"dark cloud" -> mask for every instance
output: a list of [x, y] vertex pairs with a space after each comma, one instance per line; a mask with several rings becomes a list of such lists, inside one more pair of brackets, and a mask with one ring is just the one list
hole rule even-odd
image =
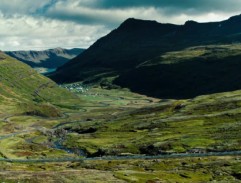
[[[57, 19], [65, 21], [71, 21], [82, 24], [92, 24], [104, 25], [110, 28], [112, 28], [116, 26], [126, 19], [130, 17], [138, 18], [143, 19], [154, 19], [166, 22], [167, 17], [176, 17], [177, 22], [172, 18], [172, 23], [181, 23], [180, 15], [188, 15], [182, 18], [189, 16], [191, 20], [197, 16], [204, 16], [211, 13], [218, 15], [219, 14], [221, 19], [223, 14], [227, 14], [229, 15], [236, 11], [239, 14], [241, 4], [240, 0], [171, 0], [60, 0], [51, 5], [44, 15], [50, 18]], [[209, 20], [211, 21], [216, 18], [217, 20], [217, 16], [213, 18]], [[181, 21], [185, 23], [185, 20]], [[200, 20], [199, 18], [196, 19]]]
[[46, 17], [54, 19], [56, 19], [64, 21], [71, 21], [79, 24], [92, 25], [104, 25], [107, 27], [112, 28], [116, 26], [121, 23], [124, 19], [129, 18], [128, 12], [127, 14], [124, 10], [113, 10], [99, 9], [95, 9], [83, 7], [76, 7], [76, 9], [72, 9], [71, 7], [57, 7], [53, 9], [51, 9], [46, 13]]
[[198, 12], [219, 11], [240, 11], [241, 1], [239, 0], [100, 0], [96, 2], [96, 7], [103, 8], [116, 8], [137, 7], [154, 7], [161, 8], [176, 9], [182, 11], [193, 9], [193, 10]]
[[24, 44], [32, 48], [43, 47], [63, 46], [67, 44], [74, 47], [87, 47], [100, 37], [115, 28], [126, 19], [132, 17], [142, 19], [156, 20], [160, 22], [181, 24], [190, 19], [203, 22], [210, 21], [217, 21], [222, 20], [234, 15], [240, 14], [241, 0], [152, 0], [43, 0], [39, 1], [29, 0], [1, 0], [0, 11], [0, 48], [5, 50], [22, 48]]

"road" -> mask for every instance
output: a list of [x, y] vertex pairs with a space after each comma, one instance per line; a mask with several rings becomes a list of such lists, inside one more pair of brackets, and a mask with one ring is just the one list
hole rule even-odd
[[103, 157], [83, 158], [74, 158], [54, 159], [8, 159], [0, 158], [0, 162], [4, 162], [21, 163], [35, 163], [62, 162], [78, 162], [87, 161], [106, 160], [139, 160], [164, 159], [183, 158], [205, 157], [216, 156], [216, 157], [229, 156], [241, 156], [241, 151], [232, 151], [230, 152], [213, 152], [198, 154], [194, 154], [186, 153], [165, 155], [147, 156], [143, 155], [123, 156], [107, 156]]

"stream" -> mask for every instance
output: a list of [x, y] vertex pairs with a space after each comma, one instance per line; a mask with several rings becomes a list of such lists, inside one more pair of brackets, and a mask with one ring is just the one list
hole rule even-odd
[[87, 155], [84, 151], [84, 150], [77, 148], [68, 148], [64, 146], [62, 140], [58, 140], [53, 143], [53, 148], [56, 149], [64, 151], [68, 153], [69, 154], [74, 154], [78, 156], [81, 156], [86, 157]]

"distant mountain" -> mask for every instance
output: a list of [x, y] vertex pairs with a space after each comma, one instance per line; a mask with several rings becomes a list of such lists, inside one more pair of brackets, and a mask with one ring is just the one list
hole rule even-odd
[[[99, 40], [83, 53], [69, 62], [62, 66], [53, 74], [49, 76], [58, 82], [71, 82], [76, 81], [95, 82], [101, 82], [107, 78], [117, 78], [113, 82], [123, 87], [131, 88], [133, 91], [153, 96], [167, 98], [187, 98], [202, 94], [226, 91], [236, 89], [240, 89], [241, 85], [235, 84], [235, 87], [227, 85], [213, 89], [208, 88], [203, 89], [204, 85], [201, 84], [206, 84], [211, 87], [229, 80], [234, 78], [218, 78], [221, 74], [219, 73], [227, 63], [233, 56], [226, 55], [221, 58], [226, 61], [220, 62], [219, 56], [215, 56], [216, 49], [211, 49], [215, 57], [201, 58], [201, 60], [206, 60], [213, 61], [212, 72], [208, 72], [209, 77], [202, 77], [208, 69], [210, 69], [209, 65], [202, 61], [201, 65], [197, 64], [200, 55], [192, 58], [194, 62], [185, 62], [180, 63], [182, 68], [181, 70], [186, 73], [180, 73], [179, 67], [179, 63], [169, 64], [164, 64], [161, 62], [151, 67], [144, 64], [151, 60], [164, 56], [169, 52], [180, 51], [179, 54], [187, 48], [195, 47], [203, 45], [213, 45], [236, 44], [241, 42], [241, 14], [224, 21], [207, 23], [200, 23], [193, 21], [188, 21], [183, 25], [163, 24], [153, 21], [138, 20], [132, 18], [127, 20], [109, 34]], [[174, 74], [179, 73], [186, 87], [189, 80], [190, 84], [195, 83], [195, 87], [201, 88], [191, 92], [189, 87], [184, 89], [188, 92], [178, 91], [183, 87], [176, 87], [170, 82], [179, 82], [178, 77]], [[200, 66], [203, 72], [197, 72], [195, 76], [198, 80], [190, 77], [187, 73], [198, 71]], [[230, 69], [236, 69], [234, 65], [239, 63], [239, 55], [235, 55], [235, 63], [231, 63]], [[177, 59], [180, 55], [174, 54]]]
[[56, 49], [52, 49], [41, 51], [6, 51], [5, 53], [12, 57], [13, 57], [31, 66], [32, 67], [44, 68], [51, 69], [59, 67], [66, 63], [71, 59], [72, 59], [84, 51], [84, 49], [82, 49], [76, 48], [72, 49], [54, 48]]
[[77, 100], [72, 94], [65, 90], [60, 88], [59, 86], [48, 78], [44, 76], [39, 74], [30, 67], [23, 63], [7, 55], [0, 51], [0, 110], [0, 114], [7, 114], [13, 112], [21, 114], [21, 113], [25, 114], [34, 115], [48, 116], [55, 117], [60, 115], [56, 107], [54, 107], [54, 104], [58, 104], [65, 101], [70, 99]]

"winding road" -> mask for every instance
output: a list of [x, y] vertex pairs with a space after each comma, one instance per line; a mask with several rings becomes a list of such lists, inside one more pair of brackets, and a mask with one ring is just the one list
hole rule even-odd
[[75, 162], [88, 161], [107, 160], [109, 161], [114, 160], [144, 160], [165, 159], [184, 158], [204, 157], [217, 156], [215, 157], [232, 156], [241, 156], [241, 151], [231, 151], [229, 152], [214, 152], [195, 154], [186, 153], [174, 154], [165, 155], [147, 156], [143, 155], [123, 156], [106, 156], [102, 157], [84, 158], [73, 158], [53, 159], [10, 159], [0, 158], [0, 162], [4, 162], [21, 163], [38, 163], [57, 162]]

